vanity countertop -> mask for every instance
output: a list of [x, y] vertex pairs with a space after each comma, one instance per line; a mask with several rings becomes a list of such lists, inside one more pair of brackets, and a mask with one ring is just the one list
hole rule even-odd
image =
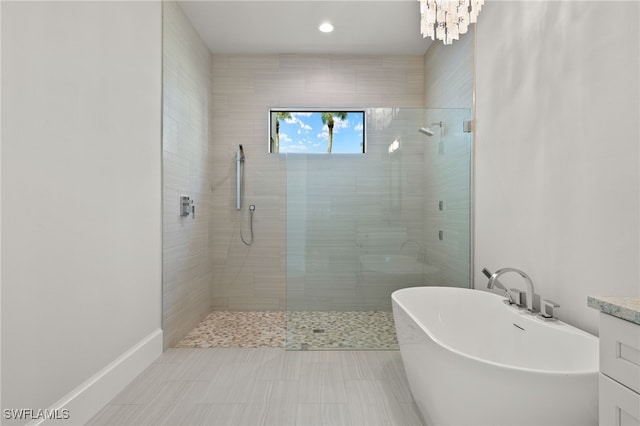
[[634, 323], [640, 325], [640, 297], [628, 297], [598, 296], [596, 297], [588, 296], [588, 306], [599, 310], [605, 313]]

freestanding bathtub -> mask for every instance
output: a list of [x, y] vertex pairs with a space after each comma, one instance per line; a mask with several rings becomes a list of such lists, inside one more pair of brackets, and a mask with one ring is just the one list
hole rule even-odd
[[401, 354], [412, 395], [427, 425], [488, 425], [585, 426], [598, 424], [598, 338], [560, 321], [548, 321], [503, 303], [504, 298], [488, 292], [466, 289], [442, 287], [414, 287], [395, 291], [392, 295], [392, 306]]

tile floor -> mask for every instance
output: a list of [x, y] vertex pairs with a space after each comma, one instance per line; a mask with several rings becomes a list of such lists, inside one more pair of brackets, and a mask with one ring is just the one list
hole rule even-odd
[[286, 348], [292, 350], [375, 350], [398, 349], [398, 345], [392, 311], [351, 311], [343, 312], [305, 311], [299, 312], [293, 311], [286, 314]]
[[219, 347], [228, 348], [232, 347], [239, 348], [266, 347], [285, 347], [285, 313], [281, 311], [214, 311], [209, 314], [201, 323], [175, 346], [179, 348], [206, 348]]
[[248, 426], [259, 425], [356, 425], [360, 426], [393, 425], [422, 425], [416, 406], [412, 399], [398, 351], [287, 351], [282, 348], [223, 348], [201, 349], [174, 348], [167, 351], [89, 421], [89, 425], [244, 425]]
[[210, 314], [175, 347], [184, 348], [239, 347], [285, 347], [290, 350], [398, 349], [392, 312], [388, 311], [379, 311], [323, 312], [318, 311], [262, 312], [247, 312], [215, 311]]

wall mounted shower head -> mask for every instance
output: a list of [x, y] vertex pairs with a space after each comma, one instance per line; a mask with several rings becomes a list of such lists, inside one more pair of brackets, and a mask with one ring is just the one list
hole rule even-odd
[[239, 148], [237, 152], [236, 160], [239, 161], [244, 161], [245, 159], [245, 157], [242, 144], [239, 144]]
[[429, 136], [433, 136], [435, 133], [429, 128], [421, 127], [418, 131], [423, 134]]
[[[425, 135], [429, 136], [433, 136], [435, 133], [431, 128], [425, 127], [420, 127], [419, 132]], [[442, 121], [440, 121], [438, 122], [431, 123], [431, 126], [436, 126], [440, 127], [440, 131], [442, 136], [442, 132], [444, 125]]]

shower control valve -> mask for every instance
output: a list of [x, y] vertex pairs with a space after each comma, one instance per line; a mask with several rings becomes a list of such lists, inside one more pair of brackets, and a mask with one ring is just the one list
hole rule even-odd
[[195, 216], [195, 211], [194, 200], [190, 199], [190, 197], [186, 196], [181, 196], [180, 199], [180, 216], [185, 217], [190, 215], [188, 214], [193, 214], [194, 218]]
[[256, 209], [255, 205], [251, 204], [253, 205], [249, 205], [249, 209], [251, 212], [255, 211], [255, 207]]

